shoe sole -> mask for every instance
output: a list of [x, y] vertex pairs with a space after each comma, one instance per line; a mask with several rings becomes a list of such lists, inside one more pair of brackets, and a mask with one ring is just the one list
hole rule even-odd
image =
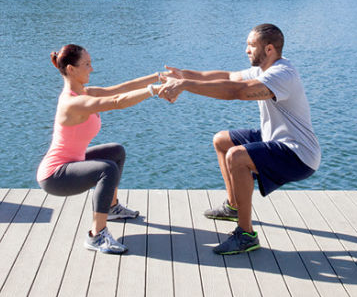
[[238, 218], [229, 217], [225, 217], [209, 216], [204, 216], [207, 218], [212, 219], [225, 220], [229, 221], [238, 222]]
[[260, 248], [261, 247], [260, 244], [258, 244], [241, 251], [237, 251], [225, 252], [214, 252], [221, 255], [230, 255], [242, 253], [247, 252], [253, 251]]
[[107, 250], [103, 250], [99, 248], [94, 247], [87, 244], [84, 244], [84, 247], [89, 250], [93, 251], [97, 251], [101, 252], [105, 254], [117, 254], [117, 255], [125, 253], [125, 252], [129, 250], [127, 248], [122, 251], [115, 251]]
[[108, 214], [107, 221], [121, 219], [134, 219], [138, 217], [139, 213], [134, 216], [109, 216]]

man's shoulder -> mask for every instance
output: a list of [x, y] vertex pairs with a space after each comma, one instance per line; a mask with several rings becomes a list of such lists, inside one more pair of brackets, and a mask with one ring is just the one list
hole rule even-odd
[[295, 68], [289, 60], [285, 58], [282, 58], [276, 61], [275, 61], [273, 65], [268, 68], [265, 72], [266, 75], [282, 76], [288, 78], [293, 78], [298, 77], [298, 74]]
[[290, 60], [287, 59], [283, 57], [273, 63], [271, 67], [268, 68], [268, 70], [277, 70], [296, 71], [295, 67], [294, 67], [290, 61]]

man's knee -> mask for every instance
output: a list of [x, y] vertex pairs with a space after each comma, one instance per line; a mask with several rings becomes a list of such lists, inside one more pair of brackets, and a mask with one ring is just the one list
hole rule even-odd
[[216, 150], [225, 151], [227, 151], [230, 147], [234, 146], [234, 145], [230, 138], [229, 133], [228, 131], [221, 131], [217, 133], [216, 133], [213, 138], [213, 144]]
[[231, 148], [227, 151], [226, 158], [226, 163], [229, 171], [240, 168], [241, 167], [252, 167], [252, 162], [245, 147], [241, 145], [240, 146], [236, 146]]

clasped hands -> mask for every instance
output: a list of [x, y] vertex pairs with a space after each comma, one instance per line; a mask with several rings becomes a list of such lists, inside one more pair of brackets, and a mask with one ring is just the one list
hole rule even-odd
[[159, 97], [164, 99], [171, 103], [174, 103], [183, 90], [182, 85], [183, 77], [184, 79], [183, 74], [181, 70], [177, 68], [165, 66], [165, 67], [168, 71], [161, 73], [160, 74], [160, 80], [162, 84], [158, 93]]

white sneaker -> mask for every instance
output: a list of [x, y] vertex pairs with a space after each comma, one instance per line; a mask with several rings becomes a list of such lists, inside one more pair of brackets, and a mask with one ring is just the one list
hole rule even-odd
[[84, 247], [90, 250], [99, 251], [104, 253], [115, 254], [121, 254], [127, 251], [127, 247], [119, 242], [113, 238], [106, 226], [102, 231], [99, 232], [96, 236], [92, 236], [90, 230], [87, 234], [87, 235], [86, 239], [84, 243]]
[[111, 207], [108, 213], [108, 217], [107, 220], [124, 219], [131, 218], [135, 218], [139, 215], [139, 211], [134, 211], [127, 208], [123, 206], [119, 203], [117, 203], [117, 204]]

